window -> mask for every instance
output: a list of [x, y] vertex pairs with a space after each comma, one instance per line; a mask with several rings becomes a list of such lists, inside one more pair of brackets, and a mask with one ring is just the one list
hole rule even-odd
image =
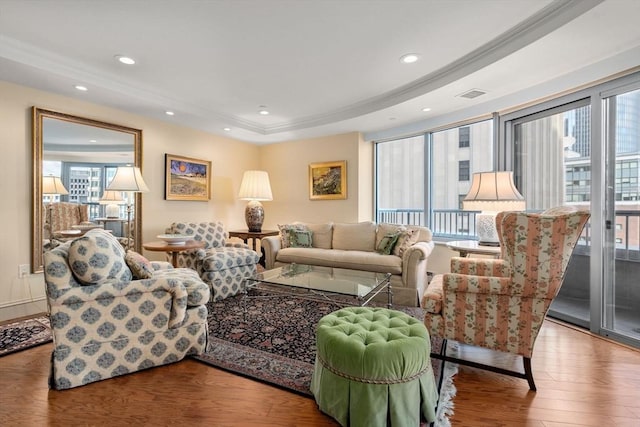
[[424, 225], [424, 202], [425, 168], [424, 162], [425, 154], [425, 135], [420, 135], [376, 144], [376, 214], [377, 222], [384, 222], [402, 224], [415, 224]]
[[459, 139], [459, 148], [463, 148], [471, 146], [470, 145], [470, 129], [467, 125], [466, 127], [463, 127], [459, 128], [459, 133], [458, 131]]
[[461, 181], [469, 181], [470, 179], [470, 163], [467, 159], [463, 161], [459, 161], [458, 172], [458, 180]]
[[[461, 201], [469, 190], [471, 175], [475, 172], [493, 170], [493, 120], [487, 120], [472, 124], [408, 138], [376, 143], [375, 149], [376, 169], [375, 183], [376, 189], [376, 221], [403, 224], [414, 224], [428, 226], [436, 237], [469, 238], [475, 236], [475, 215], [461, 210]], [[468, 150], [460, 150], [460, 136], [466, 134], [469, 141]]]

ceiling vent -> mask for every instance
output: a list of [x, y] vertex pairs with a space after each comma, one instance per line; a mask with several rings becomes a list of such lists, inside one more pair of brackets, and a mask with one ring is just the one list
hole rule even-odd
[[458, 96], [463, 98], [472, 99], [473, 99], [482, 95], [486, 94], [486, 92], [478, 89], [472, 89], [459, 95]]

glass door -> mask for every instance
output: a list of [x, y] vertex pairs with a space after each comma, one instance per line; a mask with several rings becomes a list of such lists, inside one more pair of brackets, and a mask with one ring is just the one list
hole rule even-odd
[[[591, 110], [588, 98], [548, 109], [513, 121], [513, 138], [515, 150], [514, 163], [514, 176], [516, 184], [526, 200], [527, 210], [535, 212], [562, 205], [573, 205], [590, 209], [591, 181], [591, 136], [590, 132]], [[550, 314], [559, 318], [584, 327], [590, 327], [590, 253], [589, 224], [587, 224], [570, 260], [563, 284], [551, 307]]]
[[637, 83], [634, 87], [628, 87], [604, 94], [603, 105], [605, 151], [606, 155], [605, 234], [605, 252], [603, 296], [603, 312], [602, 327], [605, 335], [615, 336], [622, 341], [638, 342], [640, 338], [640, 252], [640, 176], [639, 172], [640, 156], [640, 90]]

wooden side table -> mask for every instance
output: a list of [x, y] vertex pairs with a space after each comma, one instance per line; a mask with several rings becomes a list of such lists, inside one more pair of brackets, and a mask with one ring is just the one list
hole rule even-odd
[[171, 255], [171, 263], [175, 269], [177, 266], [177, 254], [180, 252], [191, 249], [196, 249], [204, 247], [204, 242], [192, 240], [187, 240], [184, 244], [176, 245], [177, 244], [171, 245], [163, 241], [156, 241], [145, 243], [142, 245], [144, 249], [151, 251], [155, 251], [166, 252]]
[[265, 264], [265, 256], [261, 247], [259, 252], [257, 246], [257, 242], [261, 239], [268, 236], [275, 236], [279, 234], [279, 230], [263, 230], [259, 232], [255, 232], [246, 230], [236, 230], [232, 231], [229, 231], [229, 237], [239, 238], [244, 241], [245, 244], [248, 244], [248, 240], [252, 238], [253, 244], [253, 251], [260, 253], [261, 257], [259, 262], [264, 268]]
[[501, 253], [501, 248], [497, 246], [489, 246], [479, 245], [478, 241], [470, 240], [464, 240], [462, 241], [453, 241], [447, 242], [447, 246], [451, 249], [455, 251], [459, 252], [461, 257], [468, 257], [469, 254], [474, 254], [489, 255], [495, 258], [499, 257]]

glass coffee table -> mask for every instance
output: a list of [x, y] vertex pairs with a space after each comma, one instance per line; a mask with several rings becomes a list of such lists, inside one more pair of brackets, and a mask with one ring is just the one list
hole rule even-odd
[[298, 296], [317, 297], [327, 300], [341, 306], [352, 305], [352, 301], [361, 306], [367, 305], [375, 297], [385, 291], [387, 295], [387, 307], [392, 308], [393, 298], [390, 273], [376, 273], [356, 270], [296, 264], [292, 264], [259, 273], [254, 277], [245, 280], [245, 296], [250, 289], [273, 290], [279, 293], [283, 292]]

